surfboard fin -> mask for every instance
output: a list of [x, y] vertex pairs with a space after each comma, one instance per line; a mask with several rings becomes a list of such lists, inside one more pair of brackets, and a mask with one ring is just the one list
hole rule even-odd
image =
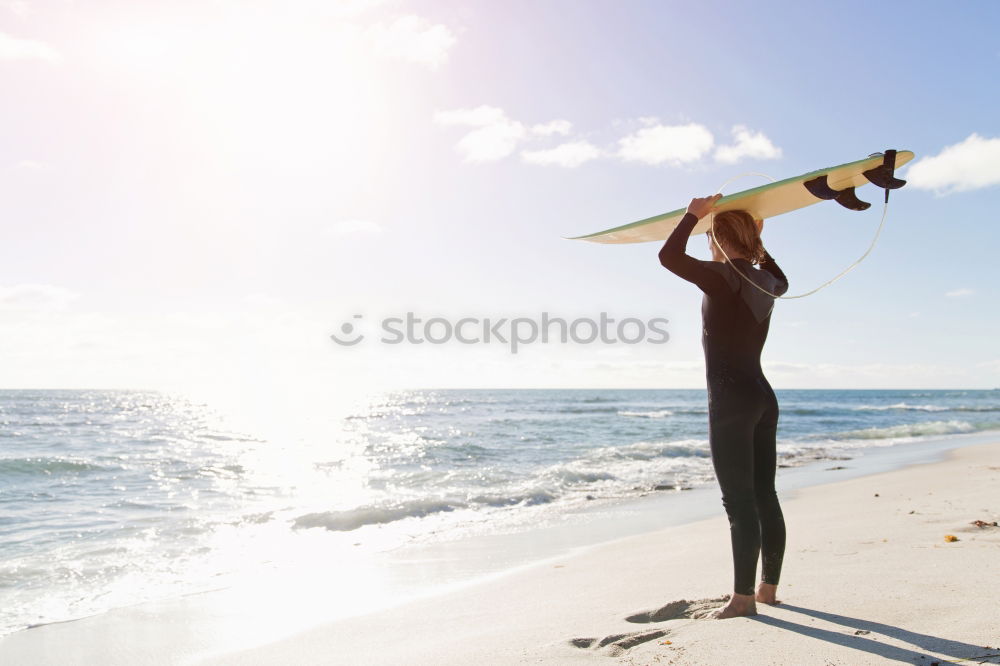
[[863, 175], [873, 184], [879, 187], [887, 190], [900, 188], [906, 184], [905, 180], [899, 179], [894, 177], [896, 150], [885, 150], [883, 164], [877, 167], [863, 172]]
[[855, 196], [855, 187], [850, 187], [843, 190], [835, 190], [830, 187], [827, 180], [827, 175], [823, 175], [814, 179], [804, 182], [804, 186], [812, 195], [824, 200], [834, 200], [841, 205], [851, 210], [860, 211], [866, 210], [871, 204], [860, 200]]
[[838, 203], [846, 208], [856, 211], [862, 211], [868, 209], [872, 204], [862, 201], [856, 197], [855, 190], [853, 186], [839, 192], [835, 198]]
[[829, 187], [827, 179], [827, 175], [823, 175], [808, 181], [803, 184], [810, 193], [820, 199], [827, 200], [836, 199], [840, 192]]
[[[830, 187], [826, 174], [803, 183], [812, 195], [824, 200], [835, 200], [841, 205], [851, 210], [860, 211], [868, 209], [872, 205], [857, 198], [854, 187], [850, 187], [843, 190], [835, 190]], [[894, 174], [896, 154], [896, 150], [886, 150], [883, 154], [883, 163], [877, 167], [862, 172], [869, 182], [885, 190], [885, 197], [887, 203], [890, 190], [899, 188], [906, 184], [905, 180], [895, 178]]]

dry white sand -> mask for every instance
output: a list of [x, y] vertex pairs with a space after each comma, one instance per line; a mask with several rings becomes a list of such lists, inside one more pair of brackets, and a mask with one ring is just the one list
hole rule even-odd
[[[162, 645], [190, 645], [190, 634], [199, 630], [189, 616], [146, 614], [134, 609], [20, 632], [0, 643], [0, 664], [148, 663], [420, 665], [571, 664], [869, 664], [1000, 663], [1000, 527], [976, 527], [971, 521], [1000, 521], [1000, 443], [954, 448], [942, 462], [912, 465], [900, 470], [805, 488], [783, 502], [788, 538], [777, 607], [759, 604], [757, 616], [717, 620], [691, 618], [696, 609], [719, 606], [731, 590], [732, 570], [728, 525], [720, 501], [719, 517], [616, 540], [572, 555], [534, 565], [461, 590], [326, 625], [263, 646], [211, 657]], [[156, 652], [146, 648], [155, 633]]]

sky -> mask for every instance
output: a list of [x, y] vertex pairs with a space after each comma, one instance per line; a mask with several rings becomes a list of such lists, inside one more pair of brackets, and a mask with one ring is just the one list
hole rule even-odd
[[[1000, 203], [1000, 5], [992, 1], [843, 3], [517, 0], [494, 2], [392, 0], [0, 1], [0, 388], [148, 388], [257, 397], [347, 394], [368, 389], [461, 387], [704, 388], [699, 290], [659, 266], [659, 243], [603, 245], [565, 239], [682, 208], [695, 196], [738, 191], [890, 149], [911, 150], [917, 157], [896, 173], [910, 182], [891, 196], [885, 225], [871, 254], [841, 280], [809, 297], [777, 301], [761, 363], [774, 388], [992, 388], [1000, 385], [996, 204]], [[881, 192], [869, 184], [857, 193], [873, 207], [857, 213], [826, 201], [764, 222], [763, 242], [790, 279], [790, 296], [810, 290], [840, 272], [866, 251], [882, 217]], [[529, 333], [544, 315], [579, 324], [574, 339], [510, 343], [512, 320]], [[584, 340], [603, 312], [631, 342]], [[697, 258], [711, 258], [703, 237], [695, 236], [687, 247]], [[414, 317], [412, 340], [387, 334]], [[666, 336], [641, 336], [655, 318]]]

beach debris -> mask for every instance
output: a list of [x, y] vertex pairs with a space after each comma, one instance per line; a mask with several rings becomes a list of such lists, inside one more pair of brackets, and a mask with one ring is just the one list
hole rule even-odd
[[943, 539], [947, 542], [955, 542], [960, 540], [957, 536], [951, 534], [947, 534]]
[[971, 522], [970, 524], [974, 525], [980, 528], [983, 528], [989, 526], [998, 527], [998, 521], [989, 522], [977, 519]]
[[865, 635], [870, 633], [870, 630], [865, 630], [859, 629], [854, 632], [854, 635]]
[[874, 496], [875, 497], [879, 497], [879, 493], [875, 493]]
[[671, 645], [673, 641], [667, 640], [659, 642], [662, 645]]
[[829, 467], [831, 468], [826, 468], [826, 471], [831, 471], [847, 469], [847, 467], [846, 466], [838, 465], [839, 466]]

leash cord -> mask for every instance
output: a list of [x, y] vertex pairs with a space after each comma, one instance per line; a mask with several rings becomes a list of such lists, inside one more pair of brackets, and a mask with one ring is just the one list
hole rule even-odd
[[[761, 287], [742, 272], [732, 261], [725, 252], [714, 233], [714, 212], [712, 214], [710, 238], [731, 266], [748, 282], [761, 291], [775, 298], [791, 299], [804, 297], [815, 293], [836, 281], [845, 275], [865, 259], [875, 246], [885, 222], [888, 204], [888, 198], [885, 199], [881, 219], [874, 236], [867, 250], [855, 261], [837, 275], [815, 288], [805, 293], [790, 296], [786, 295], [778, 296]], [[738, 178], [748, 175], [756, 175], [765, 177], [775, 182], [773, 178], [764, 174], [753, 172], [746, 172], [727, 181], [718, 189], [718, 194], [728, 184]]]

